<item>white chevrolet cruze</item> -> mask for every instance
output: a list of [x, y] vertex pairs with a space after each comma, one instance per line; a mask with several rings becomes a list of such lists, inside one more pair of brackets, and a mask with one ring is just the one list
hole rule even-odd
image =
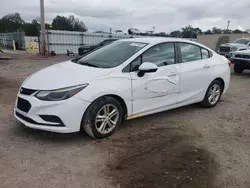
[[147, 115], [199, 102], [206, 107], [212, 107], [217, 104], [222, 94], [226, 92], [230, 81], [230, 61], [203, 45], [198, 43], [180, 39], [168, 38], [158, 38], [141, 38], [120, 40], [96, 50], [86, 55], [79, 60], [63, 62], [46, 68], [39, 71], [28, 77], [23, 83], [18, 93], [14, 111], [16, 119], [28, 127], [36, 129], [61, 133], [69, 133], [84, 130], [91, 136], [97, 138], [104, 138], [114, 133], [122, 121]]

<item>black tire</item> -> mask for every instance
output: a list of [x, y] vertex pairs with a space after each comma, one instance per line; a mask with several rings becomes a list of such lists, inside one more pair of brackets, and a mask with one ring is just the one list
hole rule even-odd
[[[204, 98], [202, 102], [201, 103], [202, 106], [206, 108], [210, 108], [216, 106], [219, 101], [221, 97], [221, 95], [223, 91], [223, 87], [221, 82], [217, 80], [214, 80], [209, 86], [207, 90]], [[210, 89], [215, 85], [218, 85], [220, 89], [220, 92], [218, 100], [217, 99], [216, 103], [212, 104], [209, 102], [209, 93]]]
[[234, 66], [234, 72], [238, 74], [241, 74], [244, 70], [245, 69], [241, 66], [236, 64]]
[[[82, 129], [90, 136], [94, 138], [104, 138], [109, 136], [113, 134], [117, 129], [121, 123], [123, 118], [123, 110], [120, 103], [115, 98], [107, 96], [99, 98], [92, 103], [88, 108], [85, 113], [81, 124], [81, 129]], [[116, 107], [118, 111], [119, 115], [117, 123], [114, 129], [110, 132], [106, 134], [103, 134], [98, 131], [95, 124], [95, 120], [98, 113], [105, 105], [112, 105]]]

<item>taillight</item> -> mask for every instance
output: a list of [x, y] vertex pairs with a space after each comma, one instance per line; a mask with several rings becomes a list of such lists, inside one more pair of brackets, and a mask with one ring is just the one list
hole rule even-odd
[[228, 62], [229, 68], [231, 65], [231, 61], [229, 59]]

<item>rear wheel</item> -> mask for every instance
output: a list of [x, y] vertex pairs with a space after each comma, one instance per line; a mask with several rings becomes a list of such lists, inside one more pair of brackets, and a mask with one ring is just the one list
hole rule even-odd
[[208, 108], [216, 106], [218, 102], [220, 99], [221, 95], [223, 91], [222, 83], [220, 81], [216, 80], [214, 80], [209, 86], [207, 90], [206, 94], [201, 104], [203, 104], [201, 105]]
[[245, 69], [241, 66], [236, 64], [234, 66], [234, 72], [238, 74], [241, 74], [244, 70]]
[[111, 97], [102, 97], [93, 102], [87, 110], [84, 116], [82, 123], [82, 127], [88, 135], [94, 138], [104, 138], [109, 136], [113, 134], [121, 123], [122, 122], [123, 112], [121, 105], [117, 100]]

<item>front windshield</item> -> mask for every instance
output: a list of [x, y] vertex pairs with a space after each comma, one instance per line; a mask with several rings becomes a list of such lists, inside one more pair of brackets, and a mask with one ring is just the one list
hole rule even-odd
[[250, 40], [246, 39], [238, 39], [233, 42], [234, 43], [243, 44], [247, 45], [250, 41]]
[[144, 43], [135, 42], [127, 41], [116, 41], [111, 44], [98, 49], [97, 50], [90, 53], [83, 57], [78, 61], [76, 63], [84, 65], [96, 67], [101, 68], [112, 68], [117, 66], [121, 64], [137, 52], [143, 48], [148, 44]]

